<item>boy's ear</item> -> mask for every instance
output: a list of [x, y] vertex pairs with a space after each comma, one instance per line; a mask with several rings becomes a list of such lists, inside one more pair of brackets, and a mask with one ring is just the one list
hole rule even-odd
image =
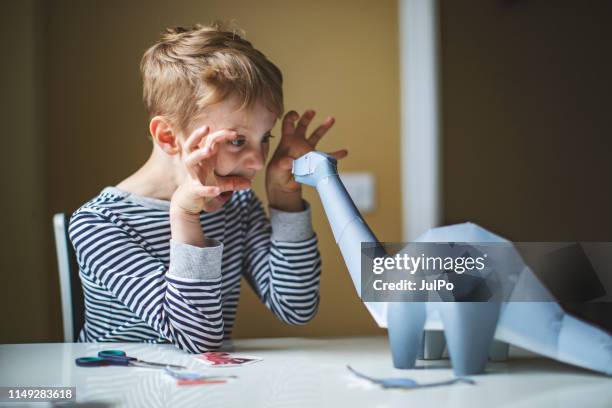
[[180, 152], [180, 147], [178, 143], [178, 136], [167, 117], [161, 116], [156, 116], [151, 119], [149, 129], [154, 143], [156, 143], [165, 153], [172, 155], [176, 154]]

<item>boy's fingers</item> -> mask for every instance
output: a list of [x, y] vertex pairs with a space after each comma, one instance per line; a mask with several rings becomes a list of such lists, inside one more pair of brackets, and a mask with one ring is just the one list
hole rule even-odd
[[282, 136], [293, 134], [295, 130], [295, 121], [299, 118], [299, 114], [298, 113], [294, 111], [289, 111], [284, 117], [282, 127]]
[[213, 133], [208, 136], [203, 147], [204, 148], [208, 147], [212, 151], [214, 151], [217, 144], [224, 141], [233, 140], [238, 137], [238, 133], [236, 131], [225, 129]]
[[330, 155], [339, 160], [345, 158], [348, 154], [348, 150], [346, 149], [343, 149], [332, 152], [326, 154]]
[[309, 144], [314, 148], [331, 127], [334, 125], [335, 121], [334, 117], [328, 117], [312, 134], [308, 139]]
[[199, 196], [206, 197], [213, 197], [218, 196], [221, 192], [220, 188], [217, 186], [198, 186], [200, 187], [196, 187], [196, 192]]
[[289, 156], [285, 157], [283, 157], [283, 158], [279, 160], [278, 164], [281, 169], [287, 170], [291, 170], [293, 166], [293, 164], [294, 158]]
[[185, 143], [185, 151], [190, 152], [197, 147], [198, 144], [201, 140], [208, 132], [210, 128], [205, 125], [195, 130], [188, 138]]
[[251, 181], [247, 178], [236, 176], [217, 176], [217, 184], [221, 192], [229, 191], [233, 191], [245, 189], [251, 187]]
[[237, 137], [237, 132], [229, 130], [222, 130], [213, 133], [208, 136], [205, 142], [204, 146], [190, 153], [185, 160], [185, 164], [188, 166], [194, 166], [199, 163], [206, 158], [210, 157], [216, 153], [218, 143], [227, 140], [232, 140]]
[[196, 150], [189, 154], [185, 160], [185, 164], [189, 167], [193, 167], [199, 163], [203, 160], [213, 155], [214, 153], [209, 147], [205, 147]]
[[312, 110], [307, 110], [302, 116], [298, 122], [295, 132], [296, 135], [305, 136], [305, 135], [307, 128], [311, 121], [314, 117], [316, 113]]

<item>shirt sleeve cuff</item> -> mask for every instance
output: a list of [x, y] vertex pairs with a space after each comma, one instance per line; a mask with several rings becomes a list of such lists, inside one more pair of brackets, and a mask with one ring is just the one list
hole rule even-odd
[[277, 241], [286, 242], [297, 242], [306, 240], [314, 236], [311, 220], [311, 211], [309, 203], [303, 199], [304, 210], [299, 212], [286, 212], [269, 206], [270, 221], [272, 229], [272, 239]]
[[170, 239], [170, 261], [168, 274], [184, 278], [203, 280], [216, 279], [221, 276], [221, 269], [223, 246], [222, 242], [212, 239], [205, 239], [205, 248], [178, 242]]

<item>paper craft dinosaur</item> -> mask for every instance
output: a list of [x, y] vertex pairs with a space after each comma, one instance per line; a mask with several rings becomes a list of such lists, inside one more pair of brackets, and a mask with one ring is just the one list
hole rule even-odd
[[[612, 336], [607, 332], [565, 312], [531, 270], [526, 266], [517, 284], [536, 294], [539, 301], [469, 302], [363, 302], [379, 326], [388, 328], [394, 367], [399, 368], [413, 368], [418, 357], [440, 358], [446, 341], [454, 372], [459, 376], [483, 373], [488, 357], [498, 359], [506, 357], [509, 343], [533, 352], [564, 362], [612, 376]], [[338, 176], [336, 159], [321, 152], [313, 151], [293, 161], [293, 174], [296, 181], [316, 188], [332, 230], [358, 294], [361, 298], [361, 242], [379, 242], [358, 211]], [[431, 229], [418, 238], [418, 242], [509, 242], [504, 239], [472, 223], [467, 223]]]

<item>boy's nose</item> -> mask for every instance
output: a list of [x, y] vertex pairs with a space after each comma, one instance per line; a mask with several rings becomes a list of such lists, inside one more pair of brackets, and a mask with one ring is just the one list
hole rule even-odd
[[263, 151], [259, 149], [252, 149], [247, 159], [246, 166], [250, 169], [257, 171], [262, 169], [265, 165], [265, 155]]

